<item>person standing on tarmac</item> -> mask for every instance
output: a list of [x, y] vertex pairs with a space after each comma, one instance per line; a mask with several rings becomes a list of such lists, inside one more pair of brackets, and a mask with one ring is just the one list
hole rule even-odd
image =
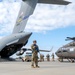
[[44, 55], [42, 55], [42, 58], [44, 62]]
[[[38, 63], [38, 56], [39, 48], [37, 44], [36, 45], [37, 42], [38, 41], [34, 40], [32, 46], [31, 44], [32, 56], [32, 62], [31, 67], [33, 68], [37, 67], [35, 68], [39, 68]], [[34, 67], [34, 65], [35, 65], [35, 66]]]
[[40, 62], [44, 61], [44, 55], [42, 54], [40, 54]]
[[56, 61], [54, 59], [54, 53], [52, 53], [51, 57], [52, 55], [52, 61]]
[[50, 55], [48, 54], [45, 56], [47, 57], [47, 61], [50, 61]]

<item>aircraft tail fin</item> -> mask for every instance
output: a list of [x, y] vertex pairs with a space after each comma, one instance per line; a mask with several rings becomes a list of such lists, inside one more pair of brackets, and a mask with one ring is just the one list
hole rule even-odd
[[13, 33], [16, 33], [23, 32], [25, 28], [27, 21], [30, 15], [32, 15], [35, 8], [36, 4], [38, 0], [22, 0], [21, 6], [17, 20], [15, 26], [13, 30]]
[[24, 31], [25, 27], [29, 17], [31, 16], [29, 15], [32, 15], [34, 10], [37, 3], [42, 3], [55, 4], [66, 5], [70, 3], [70, 2], [62, 0], [22, 0], [21, 8], [20, 9], [19, 14], [17, 18], [15, 26], [13, 30], [13, 33], [19, 33]]

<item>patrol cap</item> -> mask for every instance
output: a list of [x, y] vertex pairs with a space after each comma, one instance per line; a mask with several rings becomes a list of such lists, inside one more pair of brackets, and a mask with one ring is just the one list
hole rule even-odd
[[38, 41], [34, 40], [33, 39], [33, 43]]

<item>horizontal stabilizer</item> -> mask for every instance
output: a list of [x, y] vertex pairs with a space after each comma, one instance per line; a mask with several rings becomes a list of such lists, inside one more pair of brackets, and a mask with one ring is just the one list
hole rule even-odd
[[42, 3], [53, 4], [63, 5], [67, 5], [72, 2], [61, 0], [38, 0], [38, 3]]

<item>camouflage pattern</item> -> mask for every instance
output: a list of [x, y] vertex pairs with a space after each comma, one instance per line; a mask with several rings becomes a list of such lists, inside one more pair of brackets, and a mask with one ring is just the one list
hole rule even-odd
[[38, 65], [38, 51], [36, 49], [37, 47], [39, 51], [39, 49], [38, 46], [33, 44], [32, 44], [31, 48], [32, 52], [32, 65], [30, 66], [34, 66], [34, 63], [37, 68]]
[[54, 53], [52, 53], [52, 61], [56, 61], [54, 59]]
[[47, 61], [50, 61], [50, 55], [48, 54], [45, 56], [47, 57]]
[[40, 62], [44, 61], [44, 55], [42, 54], [40, 54]]

